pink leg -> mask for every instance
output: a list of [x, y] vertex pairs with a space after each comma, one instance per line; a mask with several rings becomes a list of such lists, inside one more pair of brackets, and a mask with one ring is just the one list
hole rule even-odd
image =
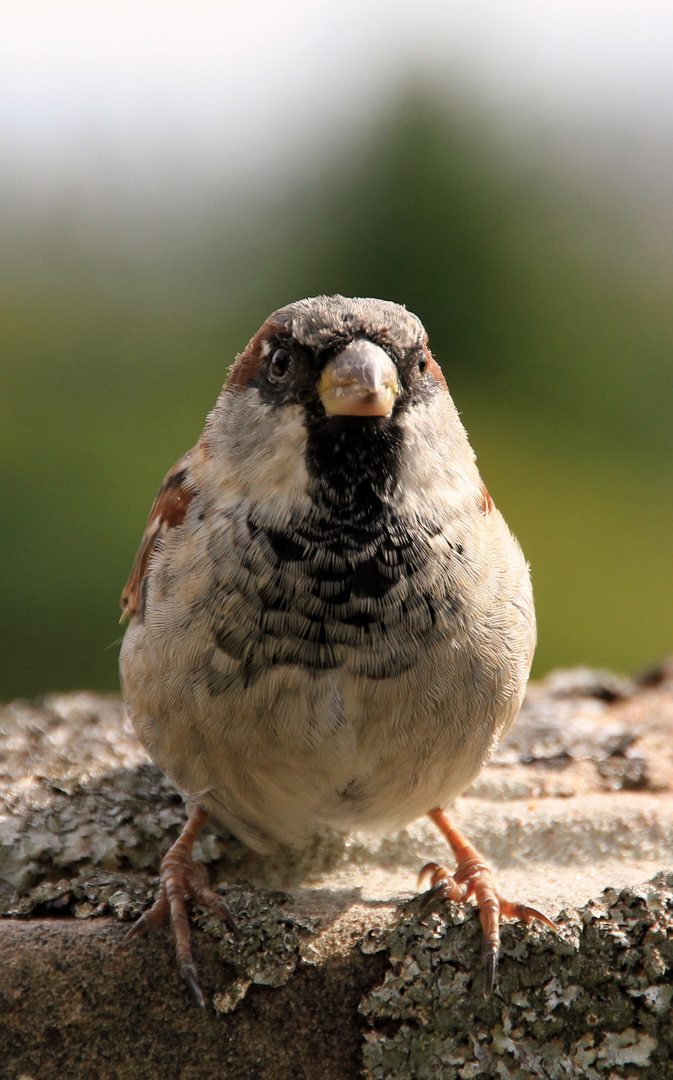
[[526, 923], [536, 920], [556, 930], [555, 924], [542, 913], [523, 904], [504, 900], [495, 889], [491, 871], [475, 848], [451, 824], [446, 814], [441, 809], [434, 809], [427, 814], [440, 830], [448, 842], [456, 858], [457, 866], [453, 875], [445, 868], [433, 862], [426, 864], [419, 874], [419, 886], [426, 875], [430, 875], [431, 888], [428, 894], [428, 902], [437, 896], [456, 902], [463, 902], [473, 896], [478, 908], [484, 936], [484, 945], [487, 959], [484, 995], [489, 998], [494, 984], [500, 945], [500, 921], [503, 916], [517, 919]]
[[204, 864], [192, 859], [193, 845], [208, 817], [207, 812], [197, 806], [191, 812], [182, 833], [163, 858], [160, 869], [160, 886], [154, 903], [136, 922], [125, 937], [124, 943], [153, 930], [169, 915], [175, 943], [176, 955], [180, 971], [198, 1005], [204, 1008], [205, 1002], [197, 980], [190, 942], [189, 923], [185, 900], [187, 895], [202, 905], [211, 909], [226, 921], [237, 938], [241, 936], [237, 923], [222, 897], [206, 885], [207, 873]]

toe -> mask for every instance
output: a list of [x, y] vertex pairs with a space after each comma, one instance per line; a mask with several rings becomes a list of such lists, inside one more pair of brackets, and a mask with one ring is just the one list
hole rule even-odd
[[122, 940], [124, 945], [136, 938], [151, 932], [162, 923], [169, 913], [169, 906], [165, 888], [162, 883], [160, 887], [153, 905], [139, 917]]
[[521, 903], [508, 901], [499, 897], [500, 912], [502, 916], [515, 919], [526, 924], [536, 921], [541, 923], [558, 932], [558, 928], [556, 924], [545, 915], [536, 909], [528, 906]]

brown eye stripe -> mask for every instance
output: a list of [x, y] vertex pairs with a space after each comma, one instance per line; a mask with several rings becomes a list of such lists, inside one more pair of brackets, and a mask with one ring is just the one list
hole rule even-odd
[[423, 346], [423, 351], [427, 364], [425, 373], [431, 376], [437, 381], [443, 383], [445, 382], [443, 374], [440, 367], [434, 359], [426, 341]]
[[233, 389], [244, 390], [258, 374], [262, 365], [264, 356], [268, 354], [272, 341], [283, 328], [283, 324], [267, 322], [250, 341], [244, 352], [239, 355], [231, 369], [225, 385], [226, 390]]
[[482, 481], [480, 488], [480, 492], [482, 499], [482, 507], [484, 514], [490, 513], [494, 507], [494, 503], [488, 491]]

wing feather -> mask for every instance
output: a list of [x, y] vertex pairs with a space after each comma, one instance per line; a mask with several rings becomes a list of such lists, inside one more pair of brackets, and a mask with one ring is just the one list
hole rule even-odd
[[169, 529], [181, 524], [186, 514], [189, 505], [197, 492], [189, 478], [189, 465], [194, 451], [189, 451], [169, 471], [160, 487], [151, 509], [145, 531], [135, 558], [132, 570], [121, 596], [122, 620], [140, 611], [142, 600], [143, 584], [147, 573], [150, 559], [160, 537]]

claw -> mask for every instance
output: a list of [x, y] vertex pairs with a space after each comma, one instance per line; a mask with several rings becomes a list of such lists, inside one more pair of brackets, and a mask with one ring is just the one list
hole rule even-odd
[[140, 916], [128, 931], [123, 940], [123, 946], [135, 938], [143, 936], [157, 928], [169, 913], [169, 906], [164, 885], [160, 884], [159, 890], [153, 905]]
[[186, 964], [181, 969], [181, 973], [188, 987], [194, 1001], [197, 1006], [205, 1009], [205, 1000], [198, 984], [195, 967], [191, 964]]
[[149, 912], [145, 912], [140, 916], [130, 928], [125, 935], [122, 942], [124, 946], [128, 945], [133, 939], [143, 936], [148, 933], [153, 927], [151, 920], [148, 918]]
[[229, 927], [236, 941], [239, 942], [243, 939], [243, 934], [233, 914], [223, 900], [218, 910]]
[[444, 895], [446, 883], [443, 879], [436, 883], [422, 895], [419, 911], [420, 916], [424, 915], [431, 906], [434, 900]]
[[495, 950], [489, 951], [486, 957], [486, 969], [484, 983], [484, 998], [489, 1000], [494, 987], [497, 968], [499, 951], [496, 946]]
[[204, 886], [198, 888], [190, 891], [195, 901], [203, 906], [212, 910], [222, 919], [227, 923], [237, 941], [242, 940], [243, 935], [233, 914], [223, 898], [211, 888]]
[[507, 917], [516, 919], [527, 924], [533, 921], [537, 921], [547, 926], [558, 933], [558, 927], [555, 922], [550, 919], [538, 910], [521, 903], [512, 902], [500, 899], [500, 904], [501, 914]]

